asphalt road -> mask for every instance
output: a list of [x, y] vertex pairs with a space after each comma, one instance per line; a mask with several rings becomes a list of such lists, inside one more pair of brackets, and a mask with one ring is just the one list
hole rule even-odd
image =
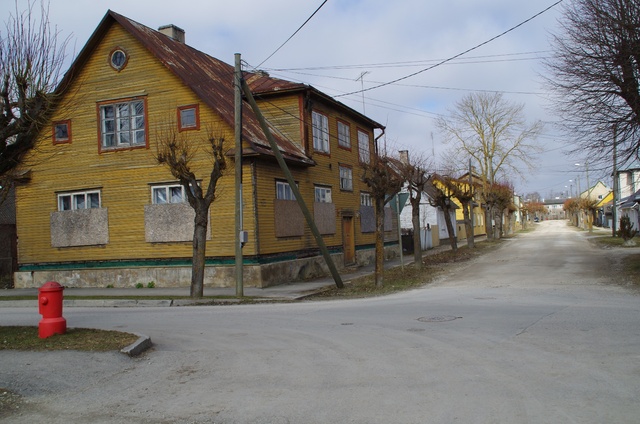
[[[117, 353], [89, 354], [75, 352], [47, 353], [18, 353], [0, 350], [0, 385], [23, 395], [28, 402], [7, 420], [16, 423], [368, 423], [640, 423], [640, 296], [616, 277], [615, 269], [620, 256], [630, 251], [596, 249], [586, 241], [587, 234], [567, 227], [564, 222], [543, 222], [537, 230], [507, 242], [503, 248], [455, 269], [427, 287], [386, 297], [369, 299], [258, 305], [168, 308], [69, 308], [64, 311], [69, 325], [141, 332], [150, 336], [156, 347], [138, 360]], [[18, 307], [0, 310], [2, 324], [36, 324], [39, 316]]]

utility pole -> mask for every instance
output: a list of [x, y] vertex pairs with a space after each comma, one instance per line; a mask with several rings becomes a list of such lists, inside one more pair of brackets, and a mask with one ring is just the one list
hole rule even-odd
[[[472, 160], [473, 159], [469, 158], [469, 188], [471, 197], [470, 206], [469, 204], [470, 212], [471, 227], [473, 232], [475, 233], [474, 226], [474, 213], [473, 208], [474, 210], [473, 202], [474, 204], [473, 195], [473, 187], [472, 164]], [[475, 234], [472, 234], [472, 239], [475, 239]]]
[[297, 185], [267, 124], [256, 102], [246, 81], [242, 80], [242, 88], [249, 103], [256, 116], [275, 157], [280, 167], [286, 178], [302, 212], [318, 245], [320, 251], [338, 288], [343, 288], [344, 286], [342, 279], [334, 263], [310, 212], [301, 195]]
[[617, 193], [618, 189], [617, 166], [617, 128], [614, 124], [613, 133], [613, 188], [612, 211], [612, 236], [616, 238], [617, 228], [617, 207], [616, 203], [618, 195]]
[[398, 235], [399, 245], [399, 249], [401, 265], [401, 269], [404, 270], [403, 246], [402, 241], [402, 233], [401, 229], [400, 210], [401, 210], [400, 203], [400, 197], [398, 192], [395, 196], [396, 207], [398, 212], [397, 215]]
[[235, 143], [235, 268], [236, 290], [236, 297], [243, 297], [243, 257], [242, 250], [244, 239], [242, 211], [242, 86], [241, 54], [235, 53], [235, 60], [234, 85]]

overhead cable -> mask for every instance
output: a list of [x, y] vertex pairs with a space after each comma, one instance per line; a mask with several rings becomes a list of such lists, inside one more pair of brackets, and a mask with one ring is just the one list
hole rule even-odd
[[334, 96], [335, 97], [341, 97], [360, 93], [376, 89], [397, 83], [398, 82], [412, 77], [435, 68], [460, 57], [485, 45], [507, 34], [520, 27], [546, 12], [562, 2], [564, 0], [558, 0], [558, 1], [524, 21], [497, 35], [488, 40], [481, 43], [460, 53], [431, 66], [397, 79], [368, 88]]
[[260, 63], [257, 67], [258, 68], [267, 61], [273, 56], [286, 44], [307, 24], [322, 7], [326, 4], [328, 0], [324, 0], [322, 3], [305, 22], [281, 45], [270, 55]]

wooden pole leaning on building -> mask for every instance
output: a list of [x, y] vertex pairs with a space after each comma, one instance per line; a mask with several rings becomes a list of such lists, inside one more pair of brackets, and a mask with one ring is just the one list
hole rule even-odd
[[236, 214], [235, 219], [235, 268], [236, 290], [236, 297], [244, 297], [243, 282], [243, 256], [242, 251], [243, 241], [241, 235], [243, 231], [242, 202], [242, 90], [241, 83], [242, 79], [241, 60], [240, 54], [235, 54], [234, 91], [234, 112], [235, 116], [234, 120], [235, 144], [235, 210]]
[[325, 244], [316, 226], [312, 216], [303, 199], [292, 175], [285, 161], [256, 102], [244, 78], [242, 81], [242, 89], [250, 105], [256, 116], [280, 167], [284, 174], [306, 220], [315, 238], [322, 255], [330, 271], [335, 283], [338, 288], [344, 288], [342, 280]]

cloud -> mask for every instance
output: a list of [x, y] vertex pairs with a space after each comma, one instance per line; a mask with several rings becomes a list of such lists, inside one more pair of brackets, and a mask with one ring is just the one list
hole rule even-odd
[[[365, 88], [408, 75], [484, 42], [539, 12], [554, 2], [515, 2], [511, 0], [490, 0], [479, 2], [464, 0], [435, 1], [413, 0], [329, 0], [301, 31], [263, 66], [275, 76], [310, 84], [332, 96]], [[436, 131], [433, 117], [447, 112], [469, 90], [489, 90], [504, 91], [506, 100], [524, 104], [528, 120], [555, 121], [545, 107], [545, 96], [515, 92], [539, 93], [543, 91], [538, 74], [544, 71], [539, 60], [549, 52], [549, 32], [554, 31], [561, 10], [556, 7], [519, 28], [449, 64], [437, 67], [396, 84], [364, 93], [366, 114], [387, 126], [387, 137], [399, 146], [428, 154], [440, 150], [442, 137]], [[256, 66], [278, 48], [320, 5], [322, 1], [276, 0], [269, 2], [254, 0], [217, 1], [143, 1], [117, 0], [82, 2], [75, 0], [53, 0], [51, 4], [51, 19], [64, 34], [73, 33], [77, 41], [76, 52], [82, 47], [106, 12], [111, 9], [152, 28], [171, 23], [185, 29], [187, 44], [232, 64], [234, 53], [240, 53], [249, 65]], [[527, 183], [517, 183], [517, 191], [563, 190], [565, 184], [572, 161], [555, 151], [542, 156], [540, 170], [552, 166], [561, 171], [533, 174]], [[539, 142], [555, 150], [559, 137], [550, 125]], [[337, 99], [362, 112], [362, 93]], [[9, 11], [0, 11], [3, 22]], [[365, 71], [364, 83], [357, 78]], [[18, 0], [20, 6], [28, 0]]]

